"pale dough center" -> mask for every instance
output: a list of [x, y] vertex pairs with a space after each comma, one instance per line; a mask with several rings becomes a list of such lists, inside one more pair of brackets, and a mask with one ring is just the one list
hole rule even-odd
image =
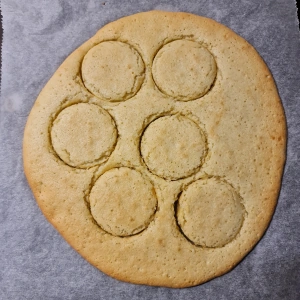
[[196, 181], [189, 185], [187, 189], [182, 193], [179, 199], [177, 209], [177, 219], [178, 223], [186, 237], [195, 244], [204, 247], [221, 247], [233, 240], [240, 230], [244, 219], [244, 207], [241, 203], [240, 198], [236, 191], [227, 183], [215, 178], [211, 178]]
[[215, 60], [211, 53], [203, 46], [197, 42], [186, 40], [177, 40], [164, 45], [158, 52], [153, 63], [153, 77], [156, 84], [162, 92], [179, 100], [186, 101], [192, 100], [200, 97], [207, 93], [211, 87], [215, 79], [217, 71]]
[[60, 112], [54, 121], [51, 130], [51, 135], [52, 145], [58, 156], [70, 166], [83, 168], [88, 167], [102, 163], [106, 161], [114, 149], [117, 139], [117, 130], [113, 118], [102, 108], [94, 104], [80, 103], [68, 107]]
[[157, 204], [157, 200], [154, 188], [151, 183], [147, 180], [138, 172], [132, 169], [125, 167], [112, 169], [101, 176], [96, 182], [91, 191], [90, 198], [90, 207], [92, 215], [100, 227], [110, 234], [117, 236], [129, 236], [140, 232], [148, 226], [156, 210]]
[[146, 129], [141, 139], [141, 153], [144, 161], [150, 171], [159, 176], [166, 179], [175, 180], [189, 176], [196, 172], [200, 167], [206, 153], [206, 142], [205, 137], [201, 129], [195, 122], [184, 116], [178, 114], [178, 115], [167, 116], [161, 117], [153, 121]]
[[123, 101], [128, 99], [135, 95], [139, 91], [144, 79], [144, 64], [142, 59], [138, 52], [130, 45], [119, 41], [107, 41], [99, 44], [90, 49], [83, 59], [82, 68], [82, 77], [86, 88], [96, 96], [105, 100], [112, 101]]

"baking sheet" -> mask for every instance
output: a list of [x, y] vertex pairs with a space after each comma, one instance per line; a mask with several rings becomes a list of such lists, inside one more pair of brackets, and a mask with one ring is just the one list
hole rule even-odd
[[[300, 118], [300, 95], [299, 91], [300, 75], [300, 41], [295, 0], [261, 0], [207, 1], [203, 0], [185, 1], [110, 1], [88, 0], [84, 1], [60, 0], [1, 0], [4, 30], [2, 50], [3, 55], [0, 112], [0, 285], [0, 299], [178, 299], [300, 299]], [[263, 238], [250, 254], [235, 268], [225, 275], [197, 287], [181, 289], [141, 286], [120, 282], [105, 275], [93, 267], [71, 248], [46, 220], [38, 207], [30, 190], [23, 172], [22, 157], [22, 138], [27, 117], [38, 94], [58, 67], [71, 52], [93, 35], [106, 23], [127, 15], [153, 9], [159, 9], [173, 11], [184, 11], [212, 18], [228, 26], [251, 43], [264, 59], [274, 76], [285, 110], [288, 126], [288, 139], [287, 158], [280, 197], [276, 211], [270, 226]]]

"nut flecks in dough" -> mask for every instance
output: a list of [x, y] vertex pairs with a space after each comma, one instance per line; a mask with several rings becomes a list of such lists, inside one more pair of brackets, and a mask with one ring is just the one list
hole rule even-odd
[[123, 167], [110, 170], [102, 175], [96, 182], [91, 191], [90, 198], [90, 207], [92, 215], [101, 228], [113, 235], [118, 236], [129, 236], [140, 232], [148, 226], [155, 212], [157, 205], [157, 198], [152, 184], [148, 181], [138, 172], [130, 168]]
[[87, 89], [99, 98], [110, 101], [123, 101], [128, 99], [135, 95], [142, 85], [144, 78], [144, 69], [145, 67], [142, 59], [138, 52], [130, 45], [119, 41], [107, 41], [99, 44], [90, 49], [83, 59], [82, 68], [82, 75], [83, 81]]
[[113, 150], [117, 140], [117, 130], [113, 118], [102, 108], [94, 104], [80, 103], [68, 107], [60, 112], [54, 121], [51, 130], [51, 135], [52, 145], [58, 156], [66, 163], [71, 166], [82, 168], [88, 167], [102, 163], [107, 160]]
[[230, 242], [238, 233], [242, 225], [244, 217], [244, 207], [239, 196], [236, 192], [229, 184], [214, 178], [198, 180], [189, 185], [186, 190], [182, 193], [178, 201], [177, 208], [177, 220], [180, 227], [185, 236], [196, 245], [206, 247], [221, 247]]
[[153, 77], [156, 84], [160, 90], [166, 94], [175, 98], [178, 100], [185, 101], [193, 100], [206, 94], [215, 80], [217, 69], [215, 60], [212, 54], [203, 46], [197, 42], [186, 40], [177, 40], [164, 45], [158, 52], [153, 63]]
[[206, 152], [206, 142], [205, 137], [201, 129], [195, 122], [184, 116], [178, 114], [176, 115], [166, 116], [158, 118], [148, 125], [141, 139], [141, 153], [144, 161], [151, 172], [163, 178], [173, 180], [188, 177], [198, 170], [201, 165]]

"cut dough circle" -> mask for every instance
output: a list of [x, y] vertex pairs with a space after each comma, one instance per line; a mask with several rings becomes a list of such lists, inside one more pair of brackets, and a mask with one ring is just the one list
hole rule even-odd
[[198, 180], [189, 185], [186, 190], [182, 193], [178, 201], [176, 214], [178, 223], [182, 231], [188, 239], [196, 245], [210, 248], [221, 247], [230, 242], [238, 233], [242, 225], [244, 217], [244, 207], [238, 194], [228, 183], [214, 178]]
[[129, 44], [118, 41], [107, 41], [99, 44], [90, 49], [83, 59], [82, 68], [82, 77], [84, 84], [88, 90], [98, 97], [112, 102], [119, 101], [124, 101], [134, 96], [140, 88], [144, 79], [144, 71], [145, 67], [142, 59], [138, 52]]
[[157, 205], [157, 198], [152, 184], [147, 180], [137, 171], [126, 167], [122, 167], [109, 170], [101, 176], [96, 182], [91, 191], [90, 198], [90, 207], [92, 215], [100, 227], [110, 234], [117, 236], [130, 236], [138, 233], [145, 229], [149, 224], [155, 212]]
[[211, 87], [215, 79], [217, 71], [217, 68], [215, 60], [212, 54], [202, 45], [194, 41], [184, 40], [176, 40], [169, 43], [162, 47], [158, 52], [153, 63], [153, 77], [156, 84], [161, 91], [170, 96], [178, 100], [185, 101], [193, 100], [197, 98], [201, 97], [207, 93]]
[[100, 164], [104, 162], [108, 159], [114, 148], [117, 141], [117, 129], [114, 121], [107, 111], [97, 105], [85, 103], [78, 103], [62, 110], [54, 120], [51, 130], [51, 137], [52, 145], [58, 156], [67, 164], [74, 167], [85, 168]]
[[187, 177], [195, 173], [200, 167], [207, 151], [206, 148], [206, 141], [205, 136], [199, 126], [192, 120], [180, 114], [175, 114], [177, 115], [164, 116], [157, 119], [150, 123], [144, 132], [141, 141], [141, 153], [144, 161], [151, 172], [165, 179], [174, 180]]

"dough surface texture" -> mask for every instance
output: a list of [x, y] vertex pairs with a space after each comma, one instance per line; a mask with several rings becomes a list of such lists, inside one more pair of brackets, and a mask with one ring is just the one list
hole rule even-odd
[[122, 18], [103, 27], [89, 40], [72, 53], [61, 65], [39, 95], [28, 118], [23, 141], [24, 170], [33, 193], [44, 215], [72, 247], [94, 266], [112, 277], [132, 283], [180, 288], [201, 284], [227, 272], [243, 259], [263, 235], [273, 215], [279, 193], [286, 152], [286, 129], [284, 112], [272, 75], [260, 56], [250, 44], [228, 28], [210, 19], [186, 13], [151, 11]]

